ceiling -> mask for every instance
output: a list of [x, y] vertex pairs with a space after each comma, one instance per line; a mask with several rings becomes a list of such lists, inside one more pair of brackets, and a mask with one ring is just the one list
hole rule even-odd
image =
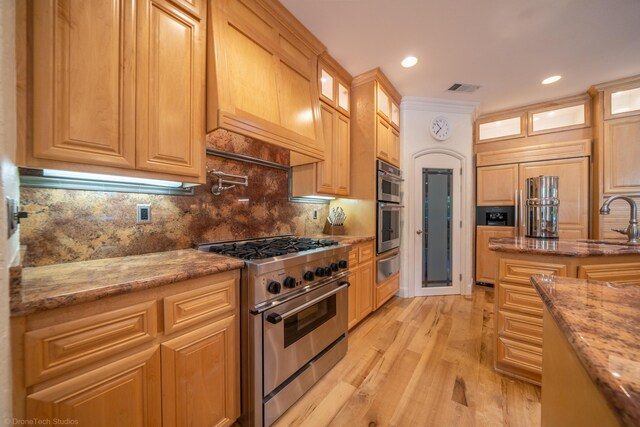
[[[593, 84], [640, 74], [640, 0], [280, 0], [284, 5], [312, 32], [326, 45], [332, 56], [354, 76], [379, 66], [403, 96], [414, 96], [479, 102], [479, 111], [483, 113], [583, 93]], [[467, 83], [481, 85], [480, 89], [471, 94], [446, 92], [453, 83]], [[400, 61], [409, 54], [419, 58], [418, 64], [410, 69], [401, 68]], [[564, 76], [558, 83], [542, 86], [541, 80], [556, 73]]]

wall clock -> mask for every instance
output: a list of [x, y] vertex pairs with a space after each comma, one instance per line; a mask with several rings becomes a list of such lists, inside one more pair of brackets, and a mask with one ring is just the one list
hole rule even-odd
[[448, 118], [444, 116], [438, 116], [433, 118], [430, 126], [430, 132], [433, 137], [439, 141], [443, 141], [447, 139], [451, 136], [452, 128], [450, 122]]

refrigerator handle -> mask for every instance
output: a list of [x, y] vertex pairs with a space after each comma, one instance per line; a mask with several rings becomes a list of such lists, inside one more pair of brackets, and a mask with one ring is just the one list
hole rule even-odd
[[520, 208], [519, 217], [520, 221], [519, 226], [519, 236], [524, 237], [526, 234], [526, 228], [525, 205], [523, 197], [523, 191], [521, 188], [519, 191], [519, 210]]
[[514, 233], [515, 237], [519, 237], [519, 207], [518, 188], [517, 190], [516, 188], [514, 197], [515, 201], [515, 206], [514, 211], [515, 215], [514, 222]]

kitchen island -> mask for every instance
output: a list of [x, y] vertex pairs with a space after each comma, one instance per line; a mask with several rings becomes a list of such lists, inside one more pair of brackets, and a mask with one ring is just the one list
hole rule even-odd
[[636, 426], [640, 421], [640, 310], [640, 286], [588, 280], [534, 275], [530, 281], [544, 302], [543, 335], [545, 342], [543, 358], [542, 425], [549, 426], [582, 425], [606, 426], [621, 425]]
[[543, 305], [542, 301], [530, 282], [530, 277], [535, 274], [632, 284], [640, 284], [640, 247], [625, 245], [623, 241], [618, 242], [585, 240], [540, 239], [517, 237], [490, 239], [488, 248], [496, 252], [496, 265], [497, 279], [495, 284], [496, 350], [495, 369], [502, 373], [540, 385], [542, 376], [543, 332]]

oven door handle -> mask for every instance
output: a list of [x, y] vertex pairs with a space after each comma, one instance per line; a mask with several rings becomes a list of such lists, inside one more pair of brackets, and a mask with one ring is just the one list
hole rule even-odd
[[282, 314], [275, 313], [271, 313], [265, 317], [269, 323], [276, 324], [287, 318], [288, 318], [325, 299], [349, 287], [350, 283], [346, 281], [341, 282], [339, 287], [329, 292], [324, 294], [319, 297], [305, 303], [289, 311]]
[[400, 182], [404, 182], [404, 179], [401, 178], [395, 175], [393, 175], [383, 171], [378, 171], [378, 175], [384, 179], [388, 179], [389, 181]]

